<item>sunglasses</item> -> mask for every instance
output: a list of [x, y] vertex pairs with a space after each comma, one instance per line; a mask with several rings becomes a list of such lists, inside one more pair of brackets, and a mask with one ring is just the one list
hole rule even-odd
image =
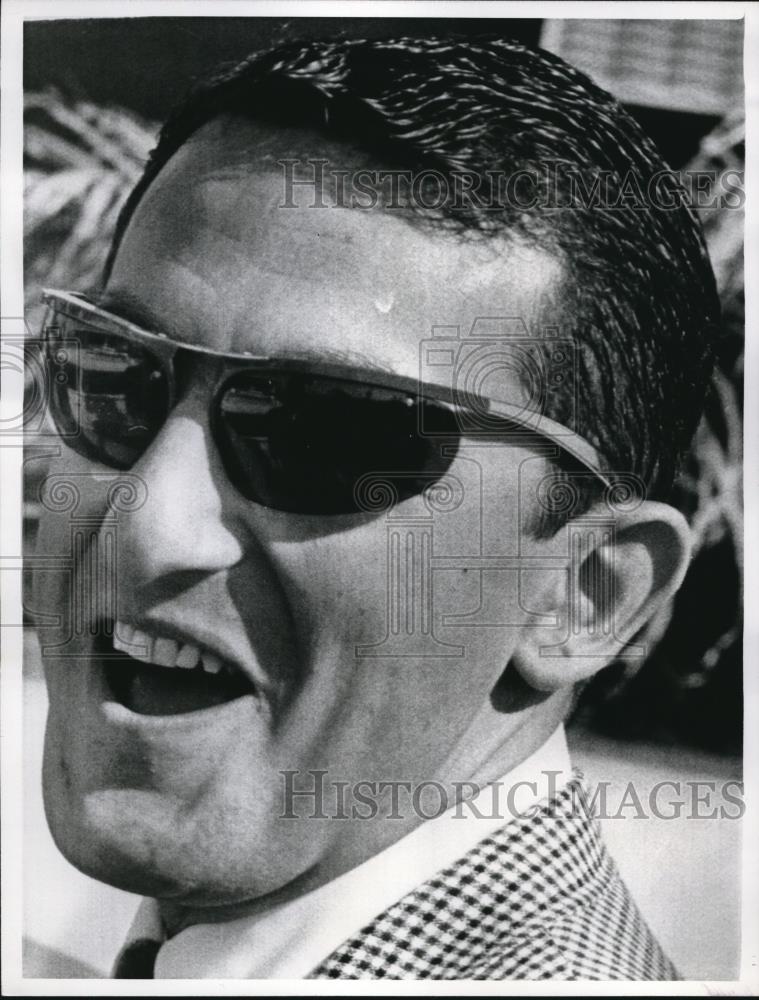
[[246, 499], [280, 511], [309, 515], [345, 515], [373, 510], [370, 483], [390, 484], [394, 504], [420, 494], [443, 477], [454, 461], [462, 439], [482, 427], [488, 435], [515, 441], [536, 433], [555, 444], [608, 485], [597, 451], [584, 439], [527, 407], [462, 395], [450, 387], [423, 384], [415, 379], [336, 364], [218, 352], [206, 347], [179, 343], [159, 333], [149, 332], [97, 306], [79, 293], [46, 290], [42, 296], [49, 307], [42, 338], [50, 373], [50, 411], [57, 430], [77, 453], [97, 463], [123, 470], [132, 467], [152, 444], [186, 387], [193, 360], [212, 359], [219, 372], [211, 395], [209, 419], [212, 436], [231, 484]]

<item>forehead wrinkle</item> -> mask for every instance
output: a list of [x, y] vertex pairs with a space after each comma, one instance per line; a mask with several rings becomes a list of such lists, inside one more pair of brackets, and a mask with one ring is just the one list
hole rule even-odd
[[[281, 243], [287, 243], [288, 255], [283, 255], [279, 246], [277, 254], [265, 252], [266, 248], [280, 241], [269, 238], [261, 239], [261, 219], [272, 215], [277, 206], [273, 197], [268, 207], [263, 200], [249, 210], [242, 205], [251, 195], [251, 191], [241, 190], [236, 196], [235, 207], [222, 214], [215, 210], [218, 202], [208, 190], [203, 191], [208, 185], [202, 182], [193, 186], [188, 200], [174, 184], [162, 192], [156, 190], [156, 196], [167, 195], [168, 204], [177, 209], [167, 218], [164, 214], [158, 221], [159, 230], [165, 234], [163, 256], [179, 269], [187, 270], [184, 257], [192, 254], [202, 240], [226, 247], [218, 257], [229, 262], [231, 256], [235, 259], [243, 274], [254, 269], [263, 273], [292, 280], [297, 261], [295, 253], [313, 255], [313, 245], [305, 245], [300, 230], [280, 231]], [[134, 223], [135, 229], [145, 222], [150, 228], [152, 221], [148, 215], [152, 206], [147, 202], [138, 209]], [[323, 280], [323, 275], [312, 275], [303, 268], [298, 268], [297, 281], [319, 286]], [[206, 258], [210, 263], [214, 258], [214, 251], [206, 251]], [[188, 226], [187, 220], [191, 217], [193, 223]]]
[[[392, 295], [397, 305], [403, 300], [403, 282], [412, 272], [423, 276], [424, 270], [416, 256], [391, 278], [380, 269], [381, 258], [389, 255], [393, 244], [391, 231], [373, 229], [371, 239], [361, 230], [361, 216], [348, 208], [332, 210], [316, 228], [292, 210], [280, 208], [275, 195], [267, 199], [247, 186], [234, 193], [234, 201], [220, 213], [211, 185], [198, 185], [204, 190], [194, 190], [190, 210], [194, 223], [191, 232], [184, 229], [188, 204], [183, 204], [177, 227], [170, 219], [161, 223], [170, 248], [165, 255], [182, 268], [185, 252], [191, 255], [206, 242], [210, 248], [202, 252], [211, 267], [216, 258], [237, 269], [242, 281], [254, 272], [317, 290], [333, 279], [371, 312], [377, 296]], [[333, 230], [334, 211], [340, 212], [342, 227], [338, 232]], [[371, 266], [355, 266], [358, 255]], [[436, 248], [430, 244], [425, 256], [428, 261]]]
[[[516, 249], [513, 241], [498, 240], [499, 248], [495, 251], [490, 241], [483, 243], [462, 241], [444, 231], [424, 232], [408, 219], [373, 213], [374, 239], [366, 243], [360, 228], [367, 220], [360, 210], [333, 204], [329, 209], [313, 209], [306, 205], [284, 209], [278, 184], [266, 184], [265, 179], [278, 180], [277, 172], [250, 161], [257, 151], [241, 147], [237, 136], [224, 149], [224, 162], [218, 146], [207, 152], [200, 144], [199, 155], [190, 157], [180, 151], [173, 160], [173, 169], [163, 177], [168, 204], [176, 206], [177, 226], [163, 225], [171, 240], [180, 238], [189, 218], [233, 247], [245, 267], [255, 257], [255, 266], [264, 272], [286, 278], [297, 272], [299, 281], [318, 287], [326, 275], [337, 274], [344, 282], [347, 263], [349, 278], [356, 282], [352, 290], [365, 294], [368, 308], [379, 295], [392, 291], [398, 306], [403, 278], [415, 271], [425, 283], [432, 268], [451, 271], [453, 297], [464, 305], [486, 285], [496, 283], [500, 269], [508, 266], [508, 255]], [[372, 275], [363, 270], [353, 268], [345, 256], [333, 260], [328, 252], [321, 262], [325, 274], [316, 274], [304, 264], [310, 263], [319, 246], [345, 247], [359, 240], [364, 254], [381, 255], [383, 248], [392, 250], [395, 226], [402, 226], [407, 237], [417, 244], [417, 249], [390, 287], [378, 288], [379, 273]], [[318, 211], [325, 222], [316, 230], [309, 224], [298, 224], [303, 212]], [[343, 218], [343, 229], [337, 234], [330, 230], [331, 218], [336, 210]], [[177, 175], [190, 168], [192, 184], [173, 183]], [[270, 225], [278, 211], [282, 226]], [[187, 233], [188, 247], [198, 232]], [[215, 210], [220, 203], [226, 205], [222, 214]], [[227, 154], [238, 158], [231, 163], [226, 160]], [[225, 188], [224, 198], [215, 188]], [[455, 260], [446, 260], [452, 250]], [[275, 253], [264, 252], [271, 246]]]

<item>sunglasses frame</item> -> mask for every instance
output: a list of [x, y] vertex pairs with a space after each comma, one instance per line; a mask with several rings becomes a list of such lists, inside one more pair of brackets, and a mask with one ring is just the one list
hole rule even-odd
[[[447, 404], [459, 412], [474, 414], [476, 419], [497, 418], [512, 427], [504, 439], [515, 443], [529, 435], [537, 435], [569, 455], [601, 481], [608, 489], [612, 484], [599, 453], [587, 440], [565, 426], [522, 404], [517, 405], [487, 397], [466, 395], [466, 402], [462, 403], [461, 395], [454, 387], [424, 382], [417, 378], [339, 363], [292, 356], [275, 357], [247, 352], [225, 352], [207, 346], [177, 341], [160, 332], [151, 332], [96, 305], [83, 293], [44, 288], [42, 298], [49, 310], [43, 326], [43, 343], [54, 343], [57, 326], [47, 320], [53, 310], [101, 333], [116, 335], [145, 346], [160, 360], [168, 385], [169, 398], [167, 413], [171, 411], [177, 400], [174, 360], [178, 353], [187, 352], [225, 361], [224, 369], [213, 389], [212, 416], [221, 391], [232, 375], [247, 370], [262, 374], [299, 374], [317, 378], [321, 376], [367, 387], [397, 391], [421, 399]], [[461, 429], [458, 438], [468, 437], [468, 432]]]

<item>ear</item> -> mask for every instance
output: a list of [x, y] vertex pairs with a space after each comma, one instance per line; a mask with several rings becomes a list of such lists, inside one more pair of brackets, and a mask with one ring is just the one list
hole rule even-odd
[[[555, 625], [527, 628], [510, 662], [528, 684], [539, 691], [553, 691], [588, 679], [624, 652], [628, 644], [655, 613], [673, 597], [682, 582], [690, 560], [691, 532], [682, 514], [669, 505], [648, 500], [631, 512], [617, 514], [610, 522], [608, 508], [597, 508], [567, 524], [570, 557], [566, 565], [568, 586], [556, 586], [549, 594], [546, 610], [553, 613]], [[632, 653], [644, 657], [647, 652], [642, 647]]]

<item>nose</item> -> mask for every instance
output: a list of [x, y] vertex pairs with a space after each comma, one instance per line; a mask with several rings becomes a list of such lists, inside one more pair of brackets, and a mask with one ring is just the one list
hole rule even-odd
[[180, 575], [207, 575], [229, 568], [239, 561], [243, 552], [242, 541], [227, 519], [230, 505], [238, 501], [224, 474], [208, 427], [207, 400], [194, 394], [174, 410], [148, 449], [129, 472], [142, 478], [146, 499], [140, 508], [120, 518], [116, 547], [117, 573], [120, 597], [127, 597], [142, 587], [154, 585], [160, 588], [161, 581]]

